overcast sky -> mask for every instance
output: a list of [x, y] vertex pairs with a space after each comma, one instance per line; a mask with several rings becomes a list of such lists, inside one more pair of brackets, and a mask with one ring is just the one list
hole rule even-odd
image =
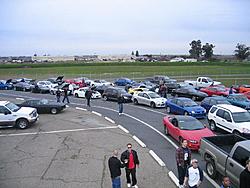
[[0, 0], [0, 56], [15, 55], [32, 55], [36, 52], [39, 56], [45, 54], [56, 55], [108, 54], [130, 54], [132, 50], [138, 50], [141, 54], [145, 53], [164, 54], [187, 54], [189, 49], [189, 43], [194, 39], [199, 39], [204, 43], [208, 42], [215, 44], [215, 53], [220, 54], [232, 54], [235, 47], [238, 42], [250, 45], [250, 17], [249, 12], [250, 0]]

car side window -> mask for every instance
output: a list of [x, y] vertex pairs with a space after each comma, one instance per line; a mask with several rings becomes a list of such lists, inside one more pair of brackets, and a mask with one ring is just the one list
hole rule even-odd
[[247, 159], [248, 160], [250, 155], [250, 151], [248, 151], [240, 146], [238, 146], [235, 151], [232, 158], [244, 167], [245, 167], [246, 163]]
[[4, 114], [4, 113], [8, 112], [8, 108], [7, 110], [4, 106], [0, 106], [0, 114]]
[[212, 99], [210, 101], [210, 105], [214, 105], [217, 104], [216, 100]]
[[117, 90], [113, 90], [112, 93], [114, 94], [118, 94], [118, 91]]
[[149, 99], [149, 96], [148, 95], [144, 93], [143, 96], [145, 98]]
[[224, 120], [224, 110], [220, 109], [219, 109], [216, 114], [217, 116], [223, 118]]
[[210, 111], [212, 113], [213, 113], [218, 109], [216, 107], [212, 107]]
[[232, 120], [230, 115], [226, 110], [224, 113], [224, 119], [228, 121], [228, 122], [232, 122]]
[[180, 100], [178, 100], [177, 103], [178, 106], [183, 106], [183, 102]]
[[139, 93], [138, 96], [143, 97], [143, 93]]
[[172, 103], [176, 104], [177, 103], [177, 99], [175, 99], [171, 100]]

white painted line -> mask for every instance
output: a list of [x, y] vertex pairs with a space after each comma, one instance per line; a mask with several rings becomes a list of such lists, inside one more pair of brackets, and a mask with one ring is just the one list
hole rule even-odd
[[88, 110], [83, 108], [77, 107], [75, 108], [78, 110], [86, 111]]
[[118, 125], [118, 129], [119, 128], [125, 132], [125, 133], [129, 133], [129, 131], [122, 126], [120, 125]]
[[96, 115], [101, 117], [103, 115], [95, 111], [92, 111], [92, 113]]
[[145, 148], [146, 146], [138, 137], [134, 136], [132, 137], [140, 146], [141, 144], [141, 147]]
[[15, 98], [18, 100], [24, 100], [24, 98]]
[[117, 126], [111, 126], [107, 127], [102, 127], [92, 128], [80, 129], [64, 130], [52, 131], [40, 132], [24, 133], [8, 134], [6, 134], [0, 135], [0, 137], [18, 136], [32, 135], [45, 134], [63, 133], [72, 132], [84, 131], [95, 130], [113, 129], [118, 128]]
[[176, 185], [178, 188], [179, 184], [179, 181], [177, 177], [176, 177], [172, 171], [171, 170], [168, 174], [171, 179]]
[[212, 180], [204, 170], [203, 173], [207, 180], [216, 188], [220, 188], [220, 187], [213, 179]]
[[115, 121], [107, 117], [105, 117], [106, 120], [114, 124], [115, 124]]
[[166, 166], [164, 162], [156, 155], [154, 151], [150, 150], [149, 152], [152, 157], [156, 160], [161, 167], [165, 167]]

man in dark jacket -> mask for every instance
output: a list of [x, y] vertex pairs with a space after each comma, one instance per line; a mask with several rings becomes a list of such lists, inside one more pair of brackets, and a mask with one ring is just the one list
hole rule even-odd
[[67, 100], [67, 103], [71, 103], [69, 102], [68, 93], [68, 88], [66, 88], [68, 87], [64, 88], [64, 97], [62, 102], [64, 103], [65, 99]]
[[118, 101], [117, 99], [119, 110], [118, 114], [121, 115], [123, 112], [123, 107], [124, 99], [122, 95], [120, 94], [118, 94]]
[[246, 168], [241, 172], [240, 177], [240, 188], [249, 188], [250, 186], [250, 160], [249, 158], [246, 162]]
[[182, 188], [183, 186], [185, 175], [187, 168], [190, 164], [191, 158], [191, 152], [189, 148], [187, 146], [187, 140], [183, 140], [181, 144], [182, 144], [176, 151], [176, 159], [178, 171], [179, 187]]
[[90, 100], [92, 96], [92, 91], [90, 87], [89, 87], [87, 91], [85, 93], [85, 97], [87, 100], [87, 106], [90, 107]]
[[57, 88], [56, 94], [57, 102], [60, 103], [61, 92], [59, 88]]
[[126, 164], [125, 169], [126, 173], [127, 185], [129, 187], [131, 187], [131, 184], [130, 173], [132, 177], [132, 187], [137, 188], [138, 188], [137, 184], [136, 173], [136, 167], [139, 167], [139, 162], [137, 152], [134, 150], [132, 150], [132, 144], [130, 143], [128, 143], [127, 146], [128, 149], [121, 154], [121, 161], [124, 162], [127, 160], [128, 162]]
[[121, 182], [120, 178], [121, 174], [121, 168], [124, 168], [127, 161], [126, 159], [124, 162], [126, 163], [120, 163], [122, 162], [118, 159], [118, 151], [116, 150], [113, 151], [113, 156], [109, 158], [108, 163], [109, 168], [111, 176], [112, 182], [112, 188], [121, 188]]

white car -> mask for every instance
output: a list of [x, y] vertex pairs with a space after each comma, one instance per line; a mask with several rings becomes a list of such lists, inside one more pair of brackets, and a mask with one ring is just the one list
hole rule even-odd
[[35, 108], [27, 107], [19, 107], [16, 105], [10, 102], [6, 101], [0, 101], [0, 126], [13, 127], [15, 126], [21, 129], [25, 129], [26, 128], [31, 124], [37, 121], [39, 116], [36, 109]]
[[208, 115], [208, 119], [210, 127], [211, 130], [215, 130], [218, 128], [222, 129], [227, 132], [242, 135], [250, 136], [250, 113], [246, 110], [242, 108], [235, 106], [227, 104], [217, 104], [219, 105], [215, 105], [209, 110]]
[[[79, 89], [74, 91], [73, 94], [75, 97], [85, 98], [85, 95], [86, 91], [90, 88], [86, 87], [82, 87], [84, 88], [79, 88]], [[98, 99], [101, 98], [101, 94], [97, 91], [92, 91], [92, 97], [90, 98], [94, 99]]]
[[135, 104], [142, 104], [147, 105], [153, 108], [160, 107], [165, 107], [165, 102], [166, 104], [167, 99], [159, 96], [159, 95], [154, 92], [148, 91], [144, 91], [137, 94], [134, 94], [132, 98], [132, 100], [134, 103]]
[[49, 81], [38, 81], [37, 84], [40, 88], [49, 88], [49, 89], [53, 87], [53, 86], [57, 86], [59, 84], [53, 84]]
[[111, 82], [107, 82], [106, 80], [94, 80], [92, 84], [94, 84], [94, 86], [103, 86], [101, 85], [110, 86], [111, 84]]

